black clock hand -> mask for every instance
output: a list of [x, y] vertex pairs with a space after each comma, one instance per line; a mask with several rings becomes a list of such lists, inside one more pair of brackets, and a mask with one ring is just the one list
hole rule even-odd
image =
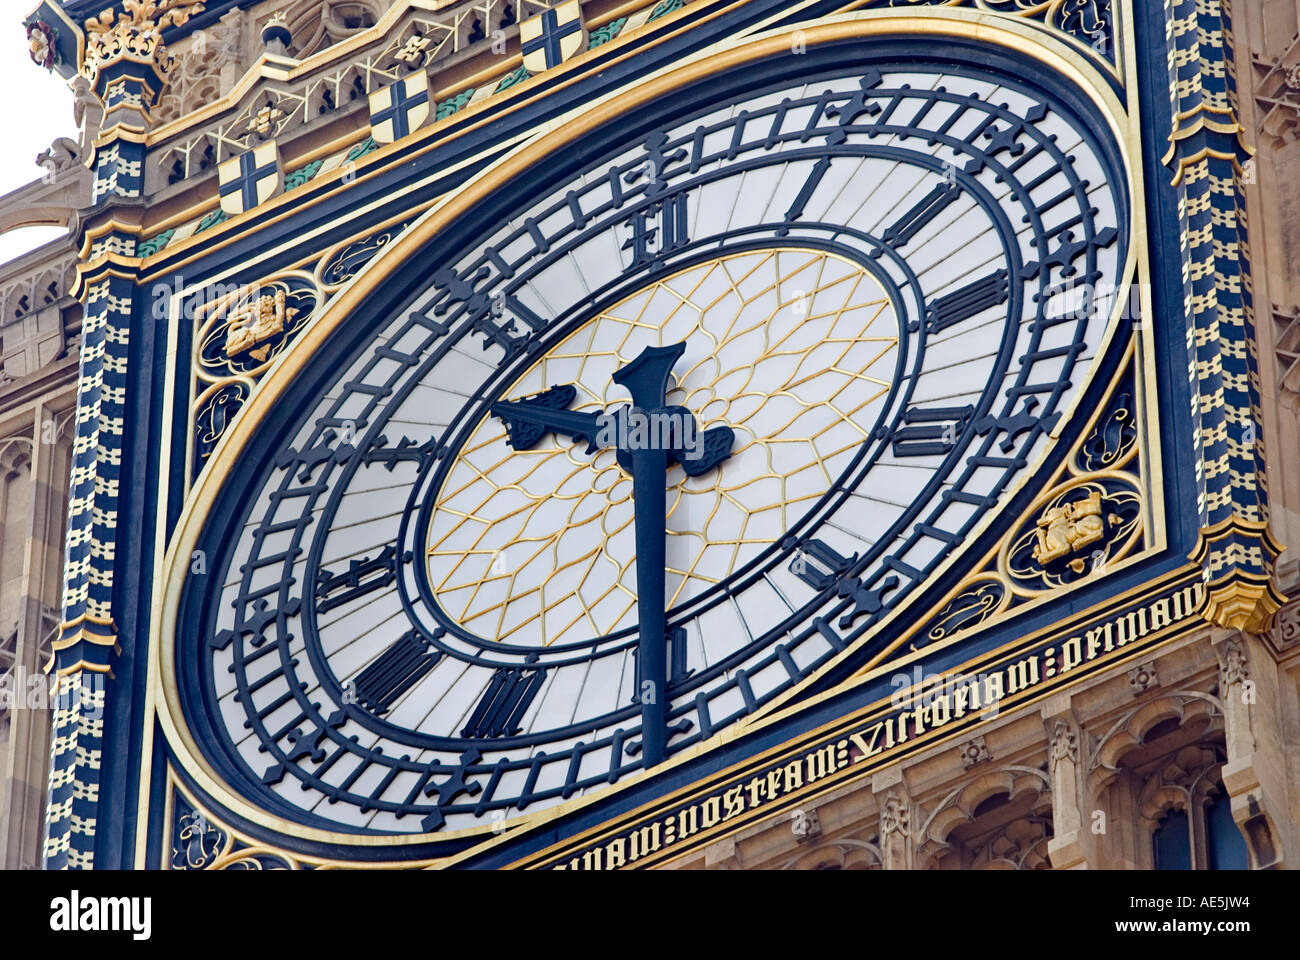
[[[666, 754], [666, 715], [667, 639], [665, 603], [666, 583], [666, 476], [670, 464], [679, 462], [689, 476], [701, 476], [729, 457], [735, 436], [732, 429], [723, 425], [705, 430], [697, 443], [687, 444], [687, 429], [694, 431], [694, 420], [684, 407], [666, 407], [666, 396], [671, 369], [685, 351], [685, 342], [663, 347], [647, 347], [637, 357], [614, 373], [612, 378], [632, 394], [632, 408], [623, 414], [655, 415], [678, 427], [675, 442], [651, 431], [644, 435], [647, 442], [634, 442], [626, 429], [618, 433], [617, 461], [632, 476], [639, 632], [637, 697], [642, 705], [642, 747], [646, 767], [660, 763]], [[497, 402], [490, 411], [507, 425], [507, 443], [515, 450], [530, 449], [549, 431], [587, 443], [588, 454], [600, 448], [599, 436], [611, 414], [581, 413], [568, 410], [578, 394], [573, 385], [562, 385], [523, 400]]]
[[[599, 436], [605, 418], [617, 418], [620, 414], [569, 411], [567, 407], [576, 397], [576, 388], [564, 384], [520, 401], [501, 401], [491, 405], [490, 412], [504, 422], [507, 428], [507, 441], [513, 450], [531, 449], [548, 431], [587, 443], [586, 453], [591, 454], [600, 448]], [[681, 446], [666, 447], [667, 465], [680, 464], [688, 476], [701, 476], [729, 457], [734, 441], [734, 431], [725, 425], [704, 430], [694, 453]], [[675, 418], [675, 424], [684, 425], [691, 414], [685, 407], [673, 406], [659, 408], [655, 413]], [[619, 449], [617, 461], [630, 475], [632, 471], [630, 452]]]
[[507, 428], [508, 442], [513, 449], [524, 450], [535, 446], [548, 431], [587, 442], [587, 453], [593, 453], [598, 449], [597, 438], [600, 414], [578, 412], [567, 409], [576, 399], [576, 388], [571, 385], [555, 386], [541, 394], [518, 401], [504, 401], [492, 404], [490, 412], [504, 422]]
[[[648, 768], [662, 761], [666, 751], [666, 571], [666, 481], [668, 450], [641, 445], [630, 451], [632, 465], [637, 577], [639, 696], [642, 706], [642, 744], [644, 765]], [[635, 408], [650, 410], [663, 408], [671, 369], [685, 351], [684, 342], [666, 347], [646, 347], [638, 357], [614, 373], [612, 379], [630, 391]]]

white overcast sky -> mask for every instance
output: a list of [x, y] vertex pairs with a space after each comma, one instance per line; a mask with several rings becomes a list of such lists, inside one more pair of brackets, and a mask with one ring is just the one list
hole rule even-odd
[[[0, 196], [40, 177], [42, 170], [35, 163], [36, 156], [48, 147], [56, 137], [65, 136], [76, 141], [77, 134], [72, 115], [72, 93], [66, 82], [56, 73], [50, 73], [34, 65], [29, 57], [23, 19], [37, 5], [37, 0], [0, 0], [0, 89], [5, 93], [0, 99], [0, 138]], [[0, 264], [60, 235], [62, 228], [22, 228], [0, 235]]]

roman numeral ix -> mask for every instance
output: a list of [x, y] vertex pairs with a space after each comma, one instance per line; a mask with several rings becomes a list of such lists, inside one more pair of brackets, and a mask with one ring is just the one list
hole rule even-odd
[[325, 569], [318, 571], [316, 588], [317, 610], [322, 613], [381, 588], [388, 586], [395, 580], [397, 560], [396, 550], [394, 544], [389, 544], [376, 557], [350, 561], [347, 571], [336, 575]]

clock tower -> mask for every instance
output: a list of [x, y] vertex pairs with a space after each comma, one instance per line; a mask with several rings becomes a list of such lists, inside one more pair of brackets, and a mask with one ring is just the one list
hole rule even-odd
[[41, 858], [48, 868], [200, 869], [349, 866], [598, 870], [636, 868], [1263, 868], [1296, 863], [1294, 753], [1283, 748], [1297, 719], [1294, 587], [1296, 412], [1275, 372], [1291, 333], [1265, 309], [1279, 213], [1259, 202], [1275, 161], [1257, 153], [1248, 59], [1238, 54], [1256, 26], [1225, 0], [864, 0], [797, 5], [769, 0], [165, 1], [46, 1], [27, 21], [50, 63], [100, 111], [77, 162], [85, 172], [70, 300], [80, 329], [69, 385], [62, 578], [43, 667], [52, 679]]

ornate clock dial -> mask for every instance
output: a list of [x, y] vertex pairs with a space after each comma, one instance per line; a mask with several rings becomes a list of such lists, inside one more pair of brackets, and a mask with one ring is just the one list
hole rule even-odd
[[[571, 410], [613, 411], [628, 398], [611, 376], [648, 346], [686, 343], [668, 399], [696, 415], [696, 436], [722, 424], [738, 434], [726, 466], [691, 477], [681, 462], [668, 470], [667, 607], [673, 611], [721, 584], [786, 535], [831, 487], [874, 433], [899, 369], [897, 318], [882, 287], [866, 269], [826, 251], [773, 248], [710, 259], [661, 278], [600, 313], [541, 356], [503, 395], [514, 400], [541, 393], [557, 383], [577, 388]], [[428, 538], [428, 575], [434, 600], [447, 616], [485, 641], [532, 647], [566, 646], [637, 628], [632, 478], [609, 447], [590, 455], [568, 437], [554, 436], [528, 450], [512, 450], [500, 419], [487, 418], [474, 429], [434, 493]]]
[[[1107, 153], [1080, 115], [1020, 82], [980, 68], [882, 62], [733, 98], [626, 144], [540, 197], [533, 191], [378, 329], [249, 484], [249, 511], [197, 665], [227, 750], [279, 805], [336, 828], [407, 833], [483, 826], [505, 811], [531, 810], [606, 786], [640, 767], [649, 744], [640, 658], [647, 649], [662, 662], [662, 735], [671, 754], [760, 709], [848, 648], [877, 649], [890, 638], [877, 627], [966, 545], [1006, 492], [1028, 476], [1085, 383], [1108, 320], [1089, 296], [1073, 302], [1061, 287], [1120, 282], [1126, 217]], [[668, 456], [636, 493], [630, 449], [602, 447], [582, 432], [601, 415], [631, 403], [625, 372], [646, 351], [679, 345], [663, 408], [682, 411], [699, 431], [730, 429], [731, 446], [693, 474], [685, 455]], [[640, 578], [648, 491], [662, 495], [664, 597], [647, 599]]]

